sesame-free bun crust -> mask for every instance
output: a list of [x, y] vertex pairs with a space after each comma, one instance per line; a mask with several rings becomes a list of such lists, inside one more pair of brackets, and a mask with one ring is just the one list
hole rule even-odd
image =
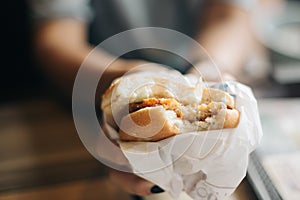
[[166, 115], [165, 110], [161, 107], [148, 107], [135, 112], [130, 114], [126, 116], [122, 119], [119, 134], [120, 139], [126, 141], [156, 141], [164, 139], [177, 134], [180, 132], [172, 120]]
[[211, 102], [222, 102], [226, 104], [228, 108], [234, 108], [235, 106], [234, 98], [228, 94], [228, 93], [221, 90], [216, 89], [207, 87], [204, 87], [202, 91], [202, 98], [201, 103], [205, 103], [207, 104]]
[[239, 111], [235, 109], [226, 109], [226, 115], [224, 123], [223, 128], [236, 128], [239, 123], [240, 115]]

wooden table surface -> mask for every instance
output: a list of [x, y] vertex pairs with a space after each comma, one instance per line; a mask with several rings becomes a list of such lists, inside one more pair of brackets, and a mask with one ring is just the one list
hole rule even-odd
[[[0, 106], [0, 200], [30, 200], [51, 199], [85, 200], [102, 199], [113, 200], [122, 199], [127, 200], [131, 197], [119, 189], [110, 184], [107, 178], [107, 168], [89, 154], [82, 144], [76, 132], [70, 111], [51, 98], [42, 97], [19, 101], [3, 103]], [[230, 199], [237, 200], [256, 199], [247, 181], [244, 180]]]

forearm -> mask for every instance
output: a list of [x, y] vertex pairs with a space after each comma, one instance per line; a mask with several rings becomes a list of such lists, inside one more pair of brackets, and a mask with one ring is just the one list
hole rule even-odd
[[196, 39], [207, 51], [214, 61], [215, 61], [221, 72], [226, 72], [234, 75], [238, 74], [244, 64], [248, 58], [251, 47], [254, 41], [254, 37], [252, 32], [250, 28], [250, 18], [249, 14], [244, 11], [240, 8], [229, 5], [223, 4], [212, 4], [207, 7], [207, 10], [203, 17], [204, 19], [201, 24], [201, 29]]
[[81, 63], [89, 51], [89, 46], [84, 43], [83, 40], [86, 35], [84, 31], [84, 24], [73, 20], [55, 20], [46, 22], [38, 26], [35, 31], [34, 44], [35, 56], [39, 64], [46, 72], [55, 83], [60, 85], [60, 87], [65, 87], [64, 89], [70, 88], [71, 83], [74, 79], [76, 73]]
[[[62, 19], [58, 20], [50, 21], [41, 25], [36, 29], [35, 46], [35, 51], [36, 57], [39, 63], [54, 82], [59, 87], [70, 96], [72, 90], [74, 79], [79, 68], [84, 60], [93, 49], [93, 46], [89, 45], [87, 41], [87, 36], [85, 24], [79, 21], [68, 19]], [[118, 59], [111, 65], [109, 69], [105, 71], [105, 79], [102, 80], [101, 88], [99, 88], [100, 93], [105, 90], [113, 79], [121, 75], [129, 70], [129, 66], [134, 64], [130, 62], [126, 62], [122, 59]], [[91, 70], [96, 72], [100, 69], [104, 70], [108, 66], [106, 66], [112, 58], [112, 56], [100, 50], [93, 53], [93, 58], [89, 60], [88, 64]]]

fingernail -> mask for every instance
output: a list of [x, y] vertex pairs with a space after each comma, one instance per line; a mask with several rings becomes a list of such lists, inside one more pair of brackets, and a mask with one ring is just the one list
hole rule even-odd
[[158, 186], [156, 185], [151, 188], [151, 193], [155, 194], [156, 193], [160, 193], [164, 192], [164, 190]]
[[143, 200], [143, 197], [142, 197], [135, 195], [131, 195], [131, 199], [134, 200]]

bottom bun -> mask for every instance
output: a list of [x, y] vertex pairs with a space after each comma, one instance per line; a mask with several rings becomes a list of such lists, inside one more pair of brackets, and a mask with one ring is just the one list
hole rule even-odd
[[120, 139], [126, 141], [156, 141], [161, 140], [180, 133], [180, 131], [176, 125], [174, 124], [174, 120], [171, 120], [176, 118], [176, 114], [172, 111], [166, 111], [161, 105], [156, 107], [149, 107], [139, 110], [124, 117], [121, 121], [119, 135]]
[[226, 119], [225, 117], [223, 128], [233, 128], [237, 127], [237, 126], [239, 122], [240, 115], [239, 111], [238, 111], [235, 109], [226, 109]]
[[239, 112], [234, 109], [225, 109], [215, 116], [204, 121], [200, 121], [190, 122], [177, 117], [175, 112], [171, 110], [166, 110], [161, 106], [157, 106], [155, 107], [149, 107], [139, 110], [124, 117], [121, 121], [119, 135], [120, 139], [124, 141], [157, 141], [176, 135], [180, 133], [189, 132], [195, 132], [200, 131], [213, 130], [225, 128], [234, 128], [238, 125], [239, 121]]

